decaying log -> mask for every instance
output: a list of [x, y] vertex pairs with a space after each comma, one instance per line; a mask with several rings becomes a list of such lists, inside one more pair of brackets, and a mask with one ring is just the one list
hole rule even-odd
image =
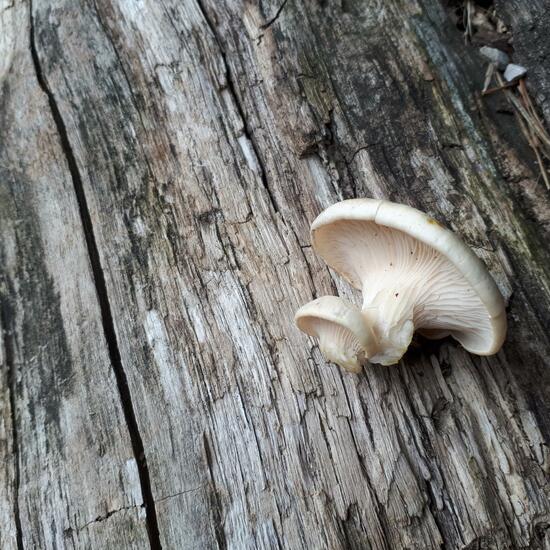
[[[453, 26], [443, 5], [435, 1], [327, 1], [167, 0], [0, 0], [0, 190], [2, 342], [0, 349], [0, 548], [550, 548], [549, 461], [550, 201], [515, 120], [499, 108], [498, 98], [481, 99], [484, 61]], [[382, 197], [420, 207], [456, 231], [487, 264], [508, 300], [509, 335], [503, 350], [489, 359], [469, 355], [455, 341], [421, 342], [395, 367], [370, 366], [358, 377], [326, 365], [315, 343], [293, 327], [295, 309], [318, 295], [338, 294], [358, 303], [358, 295], [316, 257], [309, 244], [309, 224], [323, 208], [341, 199], [358, 196]]]

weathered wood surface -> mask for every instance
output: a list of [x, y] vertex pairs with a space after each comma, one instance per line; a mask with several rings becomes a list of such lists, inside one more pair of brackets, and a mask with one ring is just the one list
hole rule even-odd
[[29, 48], [28, 11], [22, 4], [0, 11], [4, 33], [3, 52], [9, 62], [0, 71], [2, 85], [0, 155], [1, 307], [2, 346], [0, 447], [1, 451], [0, 548], [144, 548], [147, 538], [138, 472], [101, 326], [101, 318], [73, 186], [48, 102], [38, 83]]
[[[1, 134], [2, 319], [0, 455], [5, 466], [0, 475], [0, 539], [2, 548], [146, 548], [548, 548], [550, 516], [548, 473], [550, 314], [549, 202], [512, 118], [479, 98], [484, 65], [449, 22], [443, 9], [435, 2], [342, 2], [151, 1], [3, 1], [0, 32]], [[317, 295], [339, 293], [357, 301], [357, 294], [328, 270], [309, 248], [308, 225], [327, 204], [352, 196], [386, 197], [422, 208], [454, 228], [487, 263], [510, 300], [508, 341], [497, 357], [471, 357], [452, 341], [423, 344], [394, 368], [370, 367], [358, 377], [325, 365], [316, 345], [293, 327], [293, 311]]]

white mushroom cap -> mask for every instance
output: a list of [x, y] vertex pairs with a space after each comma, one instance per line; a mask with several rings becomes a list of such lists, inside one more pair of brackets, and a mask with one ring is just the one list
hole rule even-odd
[[407, 348], [415, 328], [433, 338], [439, 338], [450, 334], [470, 352], [481, 355], [491, 355], [500, 349], [506, 334], [505, 304], [501, 294], [482, 261], [454, 234], [427, 215], [411, 207], [382, 200], [366, 199], [353, 199], [340, 202], [328, 208], [318, 216], [311, 226], [313, 247], [333, 269], [341, 274], [353, 285], [363, 291], [363, 314], [378, 340], [380, 351], [371, 361], [389, 365], [397, 362]]
[[310, 302], [299, 309], [295, 315], [295, 322], [299, 329], [306, 333], [319, 339], [319, 346], [324, 356], [330, 361], [336, 363], [347, 370], [356, 373], [361, 371], [361, 363], [369, 354], [374, 352], [374, 340], [372, 332], [367, 326], [359, 309], [343, 299], [335, 296], [325, 296]]

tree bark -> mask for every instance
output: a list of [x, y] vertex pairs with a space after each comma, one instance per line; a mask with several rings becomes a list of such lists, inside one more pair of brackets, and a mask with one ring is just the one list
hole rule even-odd
[[[550, 548], [549, 451], [550, 202], [527, 144], [498, 97], [480, 98], [485, 66], [474, 48], [466, 46], [442, 5], [431, 1], [249, 2], [245, 0], [32, 0], [0, 0], [0, 273], [2, 344], [0, 351], [0, 548]], [[509, 335], [502, 351], [488, 359], [469, 355], [455, 341], [420, 342], [394, 367], [369, 366], [361, 375], [351, 375], [325, 363], [315, 343], [293, 326], [294, 310], [314, 297], [337, 293], [359, 304], [358, 294], [326, 267], [309, 246], [309, 224], [322, 209], [343, 198], [364, 197], [386, 198], [420, 207], [456, 231], [486, 263], [508, 300]], [[538, 76], [544, 61], [526, 57]], [[525, 11], [520, 2], [505, 9]]]

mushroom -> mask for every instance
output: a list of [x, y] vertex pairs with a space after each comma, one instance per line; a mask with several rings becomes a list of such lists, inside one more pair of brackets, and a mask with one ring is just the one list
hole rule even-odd
[[411, 207], [383, 200], [365, 199], [344, 200], [329, 207], [316, 218], [311, 227], [313, 248], [333, 268], [363, 293], [362, 315], [364, 322], [372, 331], [376, 340], [374, 350], [367, 354], [370, 361], [384, 365], [397, 363], [407, 349], [415, 329], [431, 338], [441, 338], [450, 335], [461, 343], [468, 352], [480, 355], [492, 355], [500, 349], [506, 334], [506, 320], [504, 300], [493, 279], [480, 259], [454, 234], [427, 215]]
[[330, 361], [336, 363], [348, 371], [357, 373], [361, 371], [361, 364], [368, 355], [374, 351], [374, 337], [371, 330], [365, 323], [360, 310], [342, 298], [331, 296], [325, 296], [310, 302], [299, 309], [295, 316], [295, 321], [300, 330], [319, 339], [319, 347], [324, 356]]

